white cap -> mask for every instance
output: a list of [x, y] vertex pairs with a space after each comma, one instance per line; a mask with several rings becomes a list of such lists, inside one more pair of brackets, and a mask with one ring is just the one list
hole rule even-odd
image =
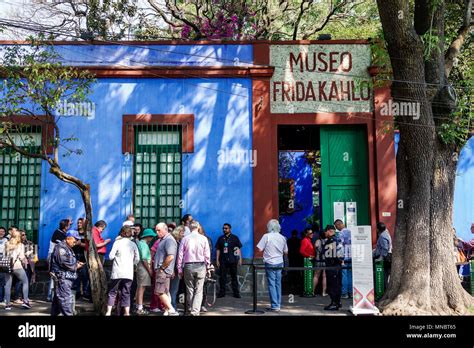
[[135, 224], [131, 221], [127, 220], [123, 222], [122, 226], [132, 226]]

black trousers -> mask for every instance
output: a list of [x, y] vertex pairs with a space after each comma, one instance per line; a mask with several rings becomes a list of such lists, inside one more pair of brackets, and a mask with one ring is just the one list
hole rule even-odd
[[220, 289], [219, 293], [221, 294], [225, 294], [226, 290], [227, 278], [228, 272], [229, 274], [230, 272], [232, 289], [234, 294], [239, 294], [239, 286], [237, 278], [237, 263], [231, 263], [221, 262], [220, 265]]
[[342, 271], [340, 270], [326, 270], [327, 291], [331, 299], [331, 302], [335, 304], [339, 304], [341, 303], [342, 281]]

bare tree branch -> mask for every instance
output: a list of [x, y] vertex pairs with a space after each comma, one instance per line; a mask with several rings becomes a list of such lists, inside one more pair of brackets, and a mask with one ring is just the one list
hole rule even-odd
[[2, 139], [0, 139], [0, 146], [4, 148], [9, 148], [25, 156], [29, 157], [42, 159], [47, 161], [48, 157], [43, 154], [38, 154], [24, 150], [24, 149], [16, 145], [9, 133], [10, 132], [4, 132], [4, 133], [7, 137], [9, 141], [8, 142]]
[[333, 8], [326, 17], [322, 24], [320, 26], [313, 30], [303, 35], [303, 39], [305, 40], [309, 38], [315, 34], [315, 33], [320, 31], [324, 29], [324, 28], [329, 22], [335, 13], [340, 9], [344, 7], [347, 3], [346, 1], [343, 1]]
[[[306, 0], [302, 0], [299, 8], [299, 12], [296, 20], [294, 25], [292, 39], [295, 40], [297, 39], [298, 29], [299, 29], [299, 25], [303, 16], [305, 12], [310, 6], [310, 2], [309, 2]], [[308, 7], [305, 8], [305, 4], [308, 3]]]

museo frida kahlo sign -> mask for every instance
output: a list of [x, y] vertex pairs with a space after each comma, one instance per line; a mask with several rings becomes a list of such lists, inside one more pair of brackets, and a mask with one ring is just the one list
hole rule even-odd
[[372, 90], [370, 76], [367, 69], [370, 65], [370, 46], [363, 44], [312, 44], [308, 45], [270, 45], [270, 64], [276, 68], [271, 80], [270, 89], [271, 113], [304, 113], [327, 112], [372, 112]]

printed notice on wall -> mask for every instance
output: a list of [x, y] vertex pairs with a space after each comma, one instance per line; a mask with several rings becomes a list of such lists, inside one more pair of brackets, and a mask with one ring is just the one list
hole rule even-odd
[[351, 311], [356, 315], [361, 314], [375, 314], [379, 312], [375, 304], [375, 299], [373, 279], [373, 271], [371, 226], [354, 226], [351, 230], [351, 236], [352, 242], [351, 246], [352, 264], [353, 286], [353, 307], [351, 307]]
[[345, 224], [344, 207], [344, 202], [334, 202], [334, 221], [336, 221], [338, 219], [342, 220]]
[[270, 45], [270, 65], [275, 68], [270, 85], [270, 95], [271, 113], [283, 113], [287, 114], [298, 113], [341, 112], [372, 112], [372, 96], [371, 79], [367, 69], [371, 65], [370, 46], [366, 44], [313, 44], [311, 45]]
[[346, 226], [348, 227], [357, 226], [357, 203], [355, 202], [346, 202], [346, 217], [347, 221]]

